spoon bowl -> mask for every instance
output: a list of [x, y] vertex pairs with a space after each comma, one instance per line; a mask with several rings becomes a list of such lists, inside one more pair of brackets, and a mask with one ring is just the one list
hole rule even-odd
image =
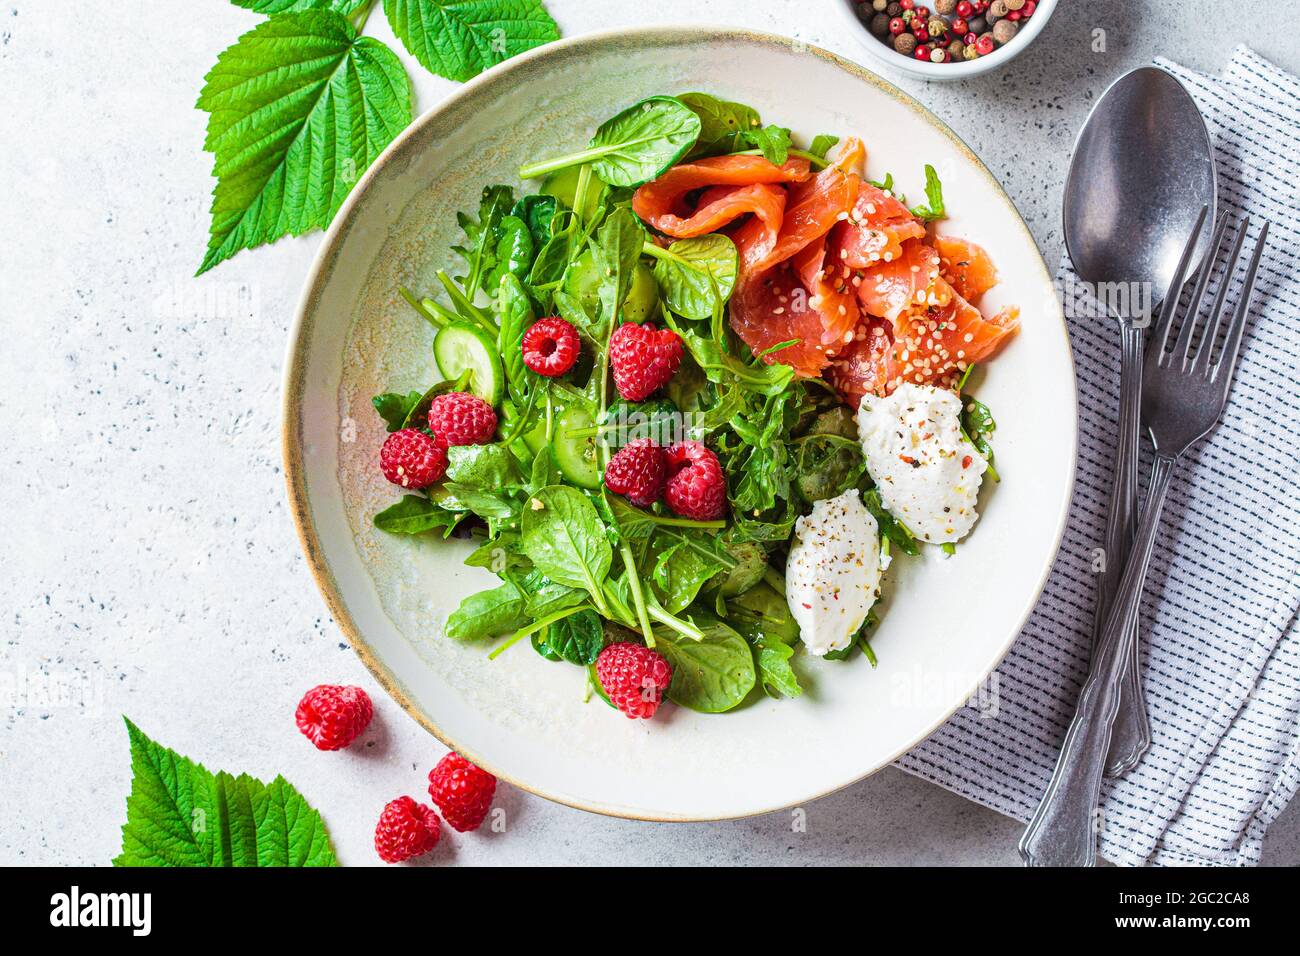
[[[1211, 140], [1198, 107], [1181, 84], [1168, 73], [1155, 67], [1143, 67], [1128, 73], [1112, 84], [1092, 111], [1076, 142], [1064, 194], [1064, 238], [1074, 269], [1086, 283], [1137, 283], [1150, 293], [1144, 300], [1153, 308], [1172, 279], [1187, 238], [1203, 207], [1209, 207], [1209, 222], [1215, 222], [1216, 179]], [[1213, 230], [1206, 230], [1194, 261], [1199, 262]]]

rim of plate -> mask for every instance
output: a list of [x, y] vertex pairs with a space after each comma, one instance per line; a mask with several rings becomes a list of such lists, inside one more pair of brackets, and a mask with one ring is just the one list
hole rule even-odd
[[340, 238], [352, 227], [362, 197], [384, 166], [442, 112], [475, 97], [502, 78], [533, 63], [550, 59], [566, 59], [594, 46], [632, 41], [644, 46], [665, 46], [697, 41], [736, 41], [771, 47], [793, 48], [817, 57], [890, 96], [947, 137], [987, 181], [997, 198], [1008, 208], [1036, 254], [1035, 263], [1044, 282], [1051, 284], [1051, 275], [1034, 238], [1010, 197], [972, 149], [945, 123], [913, 97], [861, 65], [820, 47], [777, 34], [727, 26], [669, 24], [644, 27], [606, 29], [559, 40], [516, 56], [485, 71], [421, 114], [391, 142], [361, 177], [334, 217], [311, 264], [290, 328], [282, 377], [281, 443], [289, 505], [306, 563], [335, 621], [368, 671], [405, 713], [450, 749], [520, 790], [563, 805], [608, 816], [652, 822], [709, 822], [758, 816], [831, 795], [876, 773], [927, 739], [953, 715], [1005, 657], [1037, 603], [1062, 543], [1076, 474], [1077, 450], [1077, 392], [1068, 332], [1059, 303], [1044, 319], [1057, 319], [1066, 333], [1067, 359], [1071, 370], [1069, 396], [1072, 412], [1066, 424], [1071, 436], [1069, 468], [1051, 553], [1013, 628], [985, 670], [944, 714], [911, 743], [857, 775], [797, 801], [719, 815], [646, 815], [600, 804], [588, 804], [535, 787], [461, 747], [412, 702], [399, 679], [376, 656], [353, 619], [324, 554], [311, 511], [301, 447], [301, 400], [304, 391], [308, 321], [340, 253]]

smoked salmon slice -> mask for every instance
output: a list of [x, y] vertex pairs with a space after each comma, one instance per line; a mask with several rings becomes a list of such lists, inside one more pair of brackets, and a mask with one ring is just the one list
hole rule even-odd
[[[809, 179], [810, 169], [807, 159], [793, 157], [779, 167], [761, 156], [730, 155], [700, 159], [673, 167], [657, 179], [638, 188], [633, 196], [632, 206], [636, 215], [659, 231], [675, 238], [688, 238], [712, 232], [750, 211], [760, 215], [764, 222], [780, 222], [784, 194], [775, 184], [798, 183]], [[707, 200], [691, 208], [690, 194], [699, 190], [709, 190]], [[766, 184], [766, 190], [747, 190], [713, 191], [710, 187], [751, 187]]]
[[883, 395], [891, 391], [895, 374], [893, 326], [888, 321], [867, 316], [855, 333], [854, 341], [839, 352], [825, 371], [825, 377], [852, 409], [856, 410], [865, 394]]
[[901, 315], [894, 323], [894, 360], [896, 380], [952, 387], [969, 365], [990, 358], [1018, 327], [1018, 309], [1010, 306], [988, 320], [940, 277], [935, 284], [935, 297], [946, 299], [945, 305], [930, 305]]
[[784, 262], [760, 275], [742, 280], [731, 299], [729, 322], [740, 338], [756, 356], [781, 343], [799, 340], [794, 344], [761, 358], [768, 364], [780, 363], [792, 366], [799, 376], [818, 376], [830, 361], [825, 345], [821, 342], [826, 326], [822, 313], [811, 306], [812, 297], [803, 286], [791, 263]]
[[934, 305], [944, 306], [948, 305], [951, 288], [940, 278], [940, 256], [936, 250], [916, 238], [903, 243], [899, 256], [876, 264], [862, 271], [862, 280], [857, 289], [862, 306], [867, 313], [894, 321], [905, 311]]
[[840, 257], [845, 264], [853, 268], [868, 268], [882, 261], [888, 262], [901, 256], [903, 241], [924, 238], [925, 228], [900, 201], [871, 184], [864, 182], [859, 185], [858, 195], [848, 221], [836, 227], [836, 235], [833, 240], [841, 250]]
[[982, 247], [966, 240], [948, 236], [934, 236], [933, 244], [940, 257], [940, 267], [943, 278], [967, 301], [975, 302], [989, 289], [998, 283], [998, 275], [990, 257]]

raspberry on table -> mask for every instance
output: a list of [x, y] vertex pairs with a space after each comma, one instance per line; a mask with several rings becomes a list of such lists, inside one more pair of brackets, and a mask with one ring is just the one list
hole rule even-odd
[[441, 825], [438, 817], [431, 807], [417, 803], [411, 796], [402, 796], [388, 803], [382, 812], [375, 830], [374, 840], [376, 852], [383, 861], [390, 863], [401, 862], [432, 850], [439, 842]]
[[655, 714], [672, 679], [673, 669], [664, 657], [652, 649], [633, 642], [619, 642], [607, 646], [600, 653], [596, 662], [597, 677], [609, 700], [629, 718], [649, 719]]
[[680, 367], [684, 352], [680, 337], [672, 330], [656, 330], [652, 324], [625, 323], [616, 328], [610, 338], [609, 359], [616, 387], [622, 397], [630, 401], [642, 401], [667, 383]]
[[450, 446], [478, 445], [491, 442], [496, 432], [498, 421], [497, 416], [491, 405], [481, 398], [466, 392], [451, 392], [437, 395], [431, 402], [428, 414], [428, 426], [430, 431]]
[[494, 776], [471, 763], [454, 751], [442, 758], [429, 775], [429, 794], [448, 825], [460, 832], [475, 830], [480, 826], [489, 811], [497, 782]]
[[448, 463], [445, 442], [419, 429], [407, 428], [394, 432], [387, 437], [380, 451], [380, 469], [388, 481], [409, 489], [421, 489], [433, 484], [444, 476]]
[[610, 460], [606, 466], [604, 475], [607, 488], [614, 493], [624, 495], [632, 504], [647, 508], [661, 497], [667, 476], [667, 460], [663, 449], [650, 438], [639, 438], [628, 442]]
[[525, 333], [522, 339], [523, 362], [528, 368], [541, 375], [551, 377], [562, 375], [571, 369], [577, 360], [580, 349], [580, 339], [576, 329], [570, 322], [558, 317], [538, 319]]
[[665, 485], [664, 500], [677, 515], [696, 520], [717, 520], [725, 514], [727, 503], [727, 489], [725, 476], [715, 453], [699, 441], [683, 441], [670, 446], [666, 455], [669, 476]]
[[307, 692], [299, 702], [295, 715], [297, 727], [320, 750], [337, 750], [348, 746], [366, 729], [373, 716], [373, 705], [367, 693], [359, 687], [335, 685], [318, 685]]

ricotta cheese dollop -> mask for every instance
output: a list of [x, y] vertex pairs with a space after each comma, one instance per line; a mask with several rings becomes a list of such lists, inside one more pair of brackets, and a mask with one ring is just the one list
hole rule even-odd
[[903, 383], [889, 397], [863, 396], [856, 419], [869, 473], [877, 485], [885, 508], [920, 540], [932, 543], [956, 542], [966, 535], [977, 519], [977, 496], [988, 462], [962, 434], [960, 422], [962, 407], [959, 395], [933, 386]]
[[810, 515], [798, 519], [786, 566], [786, 597], [792, 616], [799, 625], [801, 637], [810, 653], [821, 656], [847, 647], [877, 599], [881, 573], [877, 522], [863, 504], [858, 490], [852, 489], [836, 497], [816, 502]]

